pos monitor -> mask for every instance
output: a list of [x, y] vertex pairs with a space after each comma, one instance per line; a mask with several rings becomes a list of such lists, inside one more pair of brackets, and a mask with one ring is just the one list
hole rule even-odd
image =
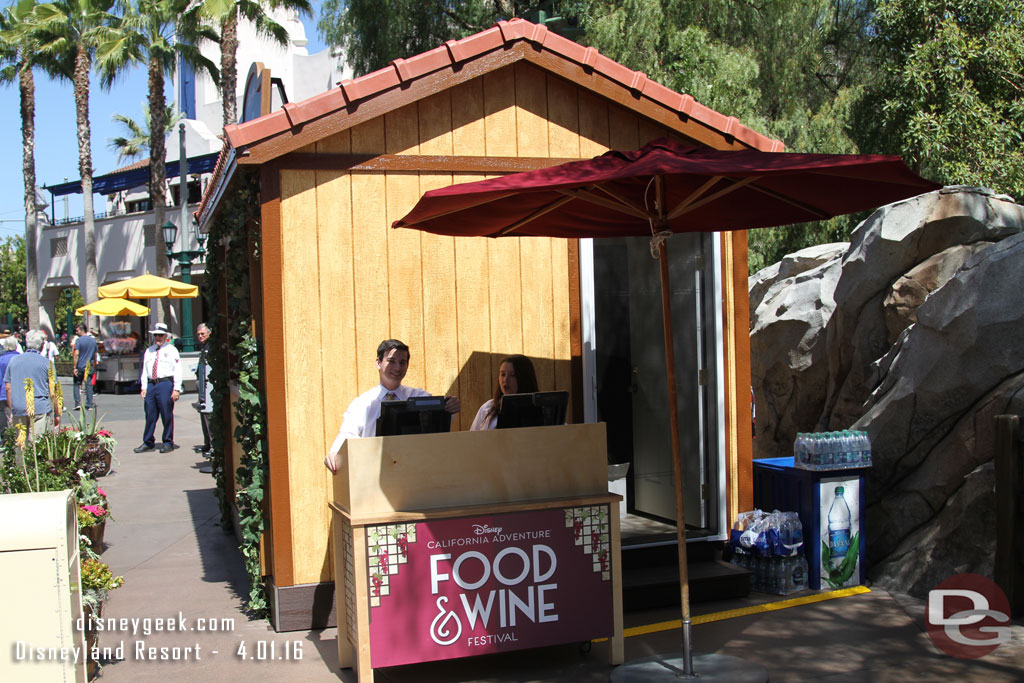
[[406, 400], [382, 401], [380, 405], [381, 409], [376, 431], [377, 436], [388, 436], [445, 432], [450, 430], [451, 415], [445, 411], [445, 396], [417, 396]]
[[509, 394], [502, 397], [496, 425], [498, 429], [508, 428], [542, 426], [555, 426], [565, 424], [568, 400], [569, 395], [567, 391], [556, 391], [519, 394]]

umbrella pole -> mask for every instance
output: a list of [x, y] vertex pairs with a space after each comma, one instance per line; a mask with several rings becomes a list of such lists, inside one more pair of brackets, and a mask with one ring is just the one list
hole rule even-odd
[[675, 496], [681, 608], [682, 614], [683, 662], [683, 676], [693, 677], [692, 652], [690, 641], [691, 617], [690, 613], [684, 499], [683, 472], [681, 459], [675, 372], [674, 343], [671, 308], [671, 296], [667, 249], [667, 242], [662, 242], [659, 255], [665, 348], [666, 352], [666, 379], [668, 387], [668, 402], [673, 466], [675, 485]]

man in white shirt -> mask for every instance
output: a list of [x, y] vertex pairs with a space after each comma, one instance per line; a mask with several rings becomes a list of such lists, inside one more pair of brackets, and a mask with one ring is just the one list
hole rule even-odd
[[[145, 351], [141, 381], [141, 395], [144, 400], [146, 422], [142, 444], [134, 449], [137, 454], [157, 449], [162, 453], [173, 451], [173, 415], [174, 403], [179, 399], [182, 386], [182, 370], [178, 351], [169, 341], [169, 331], [166, 324], [158, 322], [150, 332], [153, 336], [154, 343]], [[161, 445], [155, 446], [155, 428], [158, 415], [163, 426]]]
[[[380, 413], [380, 404], [382, 400], [406, 400], [411, 397], [432, 395], [422, 389], [403, 386], [401, 383], [407, 373], [410, 356], [409, 347], [400, 341], [391, 339], [383, 341], [378, 347], [376, 363], [380, 379], [378, 386], [362, 394], [354, 399], [346, 410], [340, 430], [325, 459], [325, 465], [333, 472], [337, 472], [339, 461], [338, 453], [347, 438], [371, 437], [376, 435], [376, 423]], [[460, 411], [459, 397], [447, 396], [445, 404], [446, 411], [453, 414]]]
[[59, 352], [55, 343], [44, 338], [43, 345], [40, 352], [49, 362], [54, 362]]

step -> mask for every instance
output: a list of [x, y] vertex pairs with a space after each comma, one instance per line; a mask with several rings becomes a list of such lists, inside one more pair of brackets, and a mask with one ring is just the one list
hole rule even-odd
[[[680, 604], [680, 582], [678, 563], [626, 567], [624, 551], [623, 590], [623, 602], [625, 611], [632, 611], [678, 605]], [[688, 564], [689, 595], [691, 603], [725, 600], [748, 596], [750, 589], [751, 572], [721, 560], [690, 560]]]

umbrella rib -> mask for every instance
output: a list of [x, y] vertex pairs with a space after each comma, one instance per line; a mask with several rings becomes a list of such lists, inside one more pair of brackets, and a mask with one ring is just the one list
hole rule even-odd
[[611, 201], [595, 194], [590, 190], [585, 188], [569, 189], [559, 189], [558, 191], [569, 196], [626, 214], [645, 219], [652, 218], [649, 214], [634, 206], [623, 197], [602, 186], [591, 186], [611, 196], [616, 201]]
[[454, 208], [450, 210], [434, 214], [422, 219], [416, 223], [405, 223], [404, 220], [395, 221], [391, 228], [411, 228], [416, 225], [425, 223], [447, 215], [464, 211], [493, 202], [501, 200], [516, 194], [515, 192], [507, 192], [493, 196], [488, 196], [481, 200]]
[[685, 211], [692, 203], [698, 199], [721, 179], [723, 176], [713, 176], [700, 187], [692, 193], [671, 211], [665, 218], [666, 221], [670, 221]]
[[829, 214], [815, 207], [785, 196], [777, 192], [756, 185], [751, 188], [781, 201], [818, 216], [820, 221], [831, 217]]
[[703, 186], [681, 203], [669, 214], [668, 220], [672, 220], [686, 212], [694, 210], [731, 192], [760, 179], [761, 176], [755, 176], [747, 177], [706, 197], [695, 201], [698, 197], [712, 185], [722, 178], [722, 176], [716, 176], [703, 185]]
[[560, 198], [525, 217], [500, 230], [497, 236], [505, 236], [532, 221], [577, 198], [572, 195]]

